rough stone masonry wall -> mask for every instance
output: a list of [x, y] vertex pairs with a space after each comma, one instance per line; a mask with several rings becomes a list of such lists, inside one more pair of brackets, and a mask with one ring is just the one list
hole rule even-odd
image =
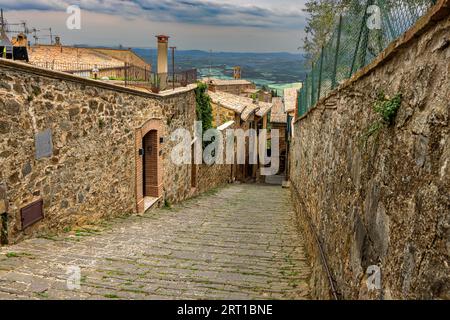
[[[140, 127], [150, 119], [156, 118], [161, 119], [163, 129], [161, 135], [164, 139], [162, 146], [164, 198], [174, 203], [191, 196], [191, 165], [176, 167], [170, 160], [170, 152], [175, 142], [170, 142], [170, 133], [180, 127], [192, 130], [195, 117], [195, 94], [192, 89], [163, 97], [117, 87], [23, 65], [19, 63], [0, 61], [0, 195], [7, 205], [8, 241], [12, 243], [29, 236], [61, 231], [64, 227], [96, 221], [103, 218], [134, 213], [136, 208], [135, 189], [135, 129]], [[45, 219], [24, 231], [21, 230], [20, 208], [38, 199], [43, 199]], [[52, 129], [53, 156], [39, 160], [35, 159], [35, 134], [46, 129]]]
[[220, 165], [216, 164], [210, 166], [206, 164], [203, 164], [198, 167], [198, 192], [204, 192], [215, 188], [224, 185], [233, 181], [232, 176], [232, 166], [226, 164]]
[[[330, 286], [314, 236], [315, 232], [320, 242], [333, 279], [341, 298], [349, 299], [380, 298], [385, 299], [450, 298], [449, 258], [450, 246], [450, 139], [449, 134], [450, 100], [450, 24], [448, 1], [440, 1], [441, 9], [423, 19], [405, 36], [406, 40], [379, 60], [324, 99], [305, 116], [295, 123], [295, 140], [292, 148], [291, 177], [293, 185], [292, 191], [299, 221], [306, 233], [307, 246], [313, 265], [311, 279], [312, 296], [316, 298], [331, 298]], [[370, 138], [366, 148], [360, 146], [360, 136], [376, 120], [372, 107], [380, 90], [391, 96], [400, 93], [404, 96], [394, 124], [382, 130], [378, 140]], [[369, 292], [366, 283], [366, 269], [373, 264], [381, 267], [382, 289]]]

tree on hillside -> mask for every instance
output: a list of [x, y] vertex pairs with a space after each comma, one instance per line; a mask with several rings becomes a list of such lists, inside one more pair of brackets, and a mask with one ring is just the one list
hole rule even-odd
[[326, 44], [334, 30], [336, 19], [339, 15], [348, 5], [351, 0], [308, 0], [305, 4], [306, 8], [304, 10], [309, 16], [307, 19], [307, 25], [305, 29], [306, 37], [305, 35], [303, 48], [307, 56], [308, 63], [314, 60], [320, 55], [321, 48]]
[[409, 24], [414, 23], [429, 7], [434, 2], [431, 0], [391, 0], [377, 1], [339, 0], [307, 0], [305, 4], [306, 8], [304, 10], [308, 15], [303, 48], [307, 59], [306, 63], [310, 64], [318, 58], [320, 54], [322, 46], [326, 45], [337, 25], [338, 18], [344, 11], [351, 12], [356, 16], [362, 14], [367, 5], [374, 4], [382, 7], [383, 11], [388, 13], [391, 18], [401, 19], [405, 20], [410, 18]]

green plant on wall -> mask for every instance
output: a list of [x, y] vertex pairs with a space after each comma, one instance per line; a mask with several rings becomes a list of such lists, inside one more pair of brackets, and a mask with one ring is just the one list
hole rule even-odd
[[370, 137], [374, 136], [376, 140], [381, 130], [385, 127], [391, 126], [393, 124], [398, 111], [401, 105], [402, 99], [402, 94], [397, 94], [392, 98], [390, 98], [383, 93], [385, 92], [380, 92], [373, 106], [373, 110], [378, 114], [379, 118], [369, 126], [361, 136], [360, 139], [360, 145], [365, 148]]
[[393, 124], [402, 100], [402, 95], [400, 94], [395, 95], [392, 99], [388, 99], [382, 91], [379, 95], [377, 100], [374, 105], [374, 111], [380, 115], [382, 120], [385, 124], [389, 125]]
[[202, 121], [202, 126], [203, 132], [206, 132], [207, 130], [212, 128], [212, 123], [213, 117], [212, 112], [211, 99], [207, 93], [207, 85], [199, 82], [195, 90], [196, 98], [196, 109], [197, 117], [198, 121]]

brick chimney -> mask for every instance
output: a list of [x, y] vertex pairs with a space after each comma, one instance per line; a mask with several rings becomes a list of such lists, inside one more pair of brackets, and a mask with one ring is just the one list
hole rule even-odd
[[157, 72], [160, 79], [160, 86], [161, 90], [165, 90], [167, 81], [168, 73], [168, 42], [169, 36], [163, 35], [160, 35], [156, 36], [158, 41], [158, 45]]

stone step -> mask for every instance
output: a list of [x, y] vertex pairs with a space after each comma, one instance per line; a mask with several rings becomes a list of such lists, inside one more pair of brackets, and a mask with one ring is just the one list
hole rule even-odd
[[282, 185], [283, 182], [285, 178], [284, 175], [273, 175], [271, 176], [266, 176], [265, 181], [267, 184], [278, 185]]

